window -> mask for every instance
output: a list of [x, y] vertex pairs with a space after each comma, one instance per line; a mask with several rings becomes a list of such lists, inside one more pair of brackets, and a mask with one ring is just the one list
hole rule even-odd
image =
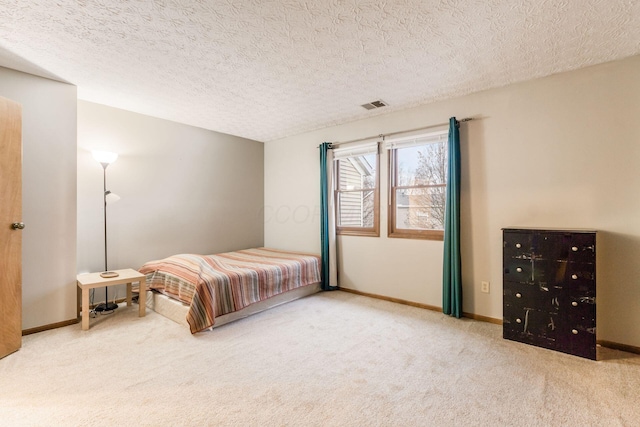
[[369, 142], [355, 146], [339, 147], [333, 150], [334, 159], [336, 210], [336, 234], [372, 236], [379, 236], [379, 159], [377, 142]]
[[389, 237], [413, 238], [439, 240], [443, 240], [444, 231], [447, 167], [447, 130], [433, 133], [395, 139], [388, 142], [389, 156], [389, 210], [388, 221]]

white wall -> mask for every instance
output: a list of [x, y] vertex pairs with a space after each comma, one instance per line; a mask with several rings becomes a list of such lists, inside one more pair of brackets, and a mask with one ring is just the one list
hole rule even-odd
[[[502, 228], [512, 226], [591, 228], [598, 230], [598, 339], [640, 347], [640, 198], [637, 194], [640, 183], [640, 78], [640, 56], [500, 88], [312, 132], [267, 143], [265, 147], [265, 245], [319, 253], [319, 191], [318, 144], [324, 141], [343, 141], [444, 123], [452, 116], [478, 118], [461, 126], [462, 174], [462, 216], [463, 308], [465, 312], [498, 319], [502, 317]], [[386, 238], [386, 178], [383, 174], [381, 198], [381, 238], [343, 236], [339, 239], [340, 277], [341, 287], [441, 307], [442, 242]], [[482, 280], [491, 281], [491, 293], [480, 293]]]
[[22, 326], [23, 330], [76, 319], [76, 122], [77, 92], [74, 86], [0, 67], [0, 95], [23, 104], [23, 222], [27, 225], [23, 232], [23, 281], [22, 290], [23, 312]]
[[[193, 253], [208, 254], [263, 245], [263, 143], [210, 131], [92, 103], [80, 101], [78, 105], [78, 272], [104, 271], [103, 167], [92, 157], [91, 150], [115, 151], [119, 154], [118, 160], [107, 168], [107, 188], [121, 197], [119, 201], [107, 206], [109, 269], [138, 268], [145, 262], [179, 253]], [[96, 293], [95, 302], [104, 297], [101, 290]]]

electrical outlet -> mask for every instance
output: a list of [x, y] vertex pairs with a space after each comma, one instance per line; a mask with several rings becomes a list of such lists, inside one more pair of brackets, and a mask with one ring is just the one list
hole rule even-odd
[[481, 284], [481, 292], [485, 293], [489, 293], [490, 291], [490, 283], [487, 281], [482, 281]]

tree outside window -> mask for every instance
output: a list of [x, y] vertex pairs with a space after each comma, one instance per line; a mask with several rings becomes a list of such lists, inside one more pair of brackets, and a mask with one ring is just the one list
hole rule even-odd
[[447, 159], [447, 149], [446, 142], [442, 140], [423, 144], [391, 149], [390, 155], [391, 210], [389, 217], [389, 237], [399, 237], [433, 239], [443, 239], [446, 191]]

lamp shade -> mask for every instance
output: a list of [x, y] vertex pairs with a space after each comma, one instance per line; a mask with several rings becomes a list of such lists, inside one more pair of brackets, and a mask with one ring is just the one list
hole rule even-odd
[[92, 151], [92, 156], [93, 154], [94, 159], [101, 163], [111, 164], [112, 163], [116, 161], [118, 157], [118, 154], [113, 152], [103, 151]]
[[117, 202], [121, 197], [109, 191], [107, 191], [107, 193], [105, 196], [105, 201], [107, 204], [111, 204]]

